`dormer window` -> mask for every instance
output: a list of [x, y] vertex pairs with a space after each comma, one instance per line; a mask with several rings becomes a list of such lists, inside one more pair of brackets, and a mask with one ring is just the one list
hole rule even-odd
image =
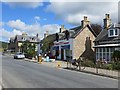
[[34, 40], [34, 38], [31, 39]]
[[27, 39], [23, 37], [21, 39], [24, 41]]
[[110, 30], [109, 33], [110, 31], [110, 36], [113, 36], [114, 34], [114, 30]]
[[119, 29], [109, 29], [108, 32], [108, 36], [110, 37], [114, 37], [119, 35]]
[[115, 35], [118, 35], [119, 30], [118, 32], [118, 30], [120, 29], [115, 29]]

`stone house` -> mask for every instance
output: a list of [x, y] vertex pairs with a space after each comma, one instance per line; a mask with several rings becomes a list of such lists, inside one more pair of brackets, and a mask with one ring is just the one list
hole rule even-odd
[[[61, 26], [60, 31], [58, 34], [59, 35], [59, 39], [58, 41], [54, 41], [54, 45], [53, 45], [51, 50], [52, 50], [53, 55], [55, 55], [57, 59], [64, 60], [68, 59], [67, 58], [67, 57], [71, 57], [73, 59], [79, 59], [80, 57], [84, 57], [91, 60], [95, 59], [95, 51], [93, 47], [94, 45], [93, 41], [94, 41], [97, 36], [96, 32], [93, 30], [90, 24], [90, 22], [85, 15], [84, 18], [81, 22], [81, 25], [73, 28], [71, 28], [68, 30], [65, 29], [63, 25]], [[70, 33], [68, 33], [69, 35], [69, 39], [66, 39], [66, 31]]]
[[11, 37], [8, 45], [8, 50], [12, 51], [13, 52], [22, 52], [22, 50], [21, 46], [25, 41], [29, 41], [31, 44], [34, 43], [36, 44], [36, 51], [39, 51], [40, 44], [39, 46], [40, 42], [40, 39], [38, 38], [38, 34], [35, 36], [29, 36], [25, 33], [21, 34], [23, 35], [16, 35], [15, 37]]
[[105, 15], [104, 23], [104, 27], [100, 34], [98, 35], [94, 42], [95, 44], [94, 49], [95, 47], [96, 55], [96, 60], [104, 60], [111, 61], [113, 53], [115, 50], [120, 50], [120, 24], [113, 24], [111, 21], [110, 15], [108, 14]]

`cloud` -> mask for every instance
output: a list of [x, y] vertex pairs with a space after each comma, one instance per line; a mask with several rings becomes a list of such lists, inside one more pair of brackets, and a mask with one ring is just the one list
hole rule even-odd
[[4, 22], [0, 22], [0, 27], [4, 26]]
[[5, 41], [9, 42], [10, 37], [15, 37], [15, 35], [22, 35], [23, 32], [18, 30], [14, 29], [11, 31], [6, 30], [3, 28], [0, 29], [0, 31], [3, 33], [0, 33], [0, 41]]
[[48, 31], [49, 31], [49, 34], [51, 34], [55, 33], [59, 31], [59, 27], [61, 27], [57, 24], [52, 24], [40, 25], [39, 23], [31, 24], [27, 24], [24, 22], [18, 19], [16, 20], [14, 20], [8, 21], [6, 25], [8, 25], [12, 30], [13, 28], [12, 32], [8, 31], [4, 29], [2, 29], [3, 35], [5, 37], [11, 37], [11, 35], [14, 36], [17, 34], [18, 35], [23, 33], [24, 32], [28, 33], [28, 35], [30, 35], [34, 36], [38, 33], [40, 37], [40, 39], [43, 39], [44, 35], [45, 32]]
[[8, 21], [7, 25], [13, 29], [16, 29], [23, 32], [23, 31], [29, 33], [31, 36], [31, 33], [34, 35], [38, 33], [40, 33], [40, 28], [41, 28], [40, 24], [37, 23], [29, 25], [30, 24], [27, 24], [24, 22], [18, 19], [16, 20], [14, 20]]
[[28, 32], [31, 33], [31, 32], [34, 33], [38, 33], [41, 27], [40, 24], [37, 23], [29, 25], [30, 24], [27, 24], [24, 22], [18, 19], [16, 20], [12, 20], [7, 23], [8, 26], [14, 29], [16, 29], [22, 31]]
[[38, 21], [40, 20], [40, 17], [39, 16], [35, 16], [34, 19]]
[[118, 3], [116, 2], [52, 2], [47, 6], [46, 11], [49, 12], [53, 12], [56, 16], [58, 19], [62, 19], [68, 23], [73, 24], [80, 24], [81, 21], [84, 15], [91, 19], [91, 22], [100, 23], [103, 19], [105, 14], [108, 13], [110, 14], [113, 21], [115, 22], [117, 21], [118, 13], [117, 15], [118, 9]]
[[[100, 25], [101, 18], [100, 20], [100, 16], [95, 16], [94, 14], [94, 16], [87, 14], [83, 14], [80, 13], [76, 14], [72, 15], [74, 14], [70, 15], [68, 15], [65, 19], [65, 21], [70, 23], [71, 24], [77, 25], [82, 23], [81, 22], [82, 19], [83, 21], [83, 17], [86, 16], [89, 18], [87, 19], [93, 22], [91, 23], [98, 23], [98, 21]], [[80, 20], [80, 19], [81, 19], [81, 20]]]
[[35, 1], [31, 0], [1, 0], [1, 2], [42, 2], [46, 0], [33, 0]]
[[13, 8], [17, 7], [30, 8], [34, 8], [32, 9], [39, 7], [39, 6], [43, 6], [43, 3], [41, 2], [5, 2], [6, 4]]
[[50, 33], [48, 34], [52, 34], [58, 32], [59, 32], [59, 30], [60, 26], [57, 24], [46, 24], [48, 25], [43, 25], [41, 28], [42, 33], [41, 31], [42, 39], [44, 37], [44, 33], [47, 31]]
[[9, 38], [12, 34], [8, 31], [3, 28], [0, 30], [2, 33], [0, 33], [0, 37], [5, 38]]
[[7, 25], [11, 27], [16, 29], [25, 30], [26, 28], [26, 24], [20, 20], [18, 19], [16, 20], [12, 20], [7, 23]]
[[20, 31], [15, 29], [14, 28], [12, 32], [8, 31], [3, 28], [1, 29], [0, 30], [2, 33], [0, 33], [0, 37], [4, 38], [8, 38], [13, 37], [16, 35], [21, 35], [23, 33]]
[[50, 0], [50, 2], [119, 2], [119, 0], [113, 0], [115, 1], [111, 0]]

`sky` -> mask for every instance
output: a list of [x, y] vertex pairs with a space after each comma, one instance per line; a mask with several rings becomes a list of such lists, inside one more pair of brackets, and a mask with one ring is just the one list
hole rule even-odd
[[116, 2], [72, 2], [65, 2], [65, 0], [61, 2], [54, 2], [51, 0], [52, 1], [42, 2], [4, 2], [0, 3], [0, 13], [3, 13], [1, 14], [0, 15], [1, 19], [0, 20], [0, 31], [3, 33], [0, 33], [0, 41], [3, 41], [8, 42], [10, 37], [14, 37], [16, 35], [20, 35], [25, 32], [26, 33], [29, 35], [35, 36], [38, 32], [40, 40], [41, 39], [43, 39], [45, 31], [49, 31], [49, 34], [52, 34], [58, 32], [61, 25], [65, 25], [65, 29], [66, 27], [67, 29], [81, 25], [81, 20], [83, 20], [83, 16], [87, 16], [90, 21], [91, 24], [99, 24], [103, 26], [103, 20], [105, 16], [106, 13], [109, 13], [113, 23], [117, 23], [118, 21], [118, 3]]

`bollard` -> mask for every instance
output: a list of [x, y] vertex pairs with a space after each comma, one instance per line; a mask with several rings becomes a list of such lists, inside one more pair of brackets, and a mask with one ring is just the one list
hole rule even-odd
[[60, 68], [60, 62], [58, 62], [57, 67]]
[[42, 64], [42, 56], [38, 56], [38, 63], [41, 64]]
[[42, 56], [39, 56], [39, 63], [42, 64]]
[[40, 60], [39, 63], [42, 64], [42, 60]]

